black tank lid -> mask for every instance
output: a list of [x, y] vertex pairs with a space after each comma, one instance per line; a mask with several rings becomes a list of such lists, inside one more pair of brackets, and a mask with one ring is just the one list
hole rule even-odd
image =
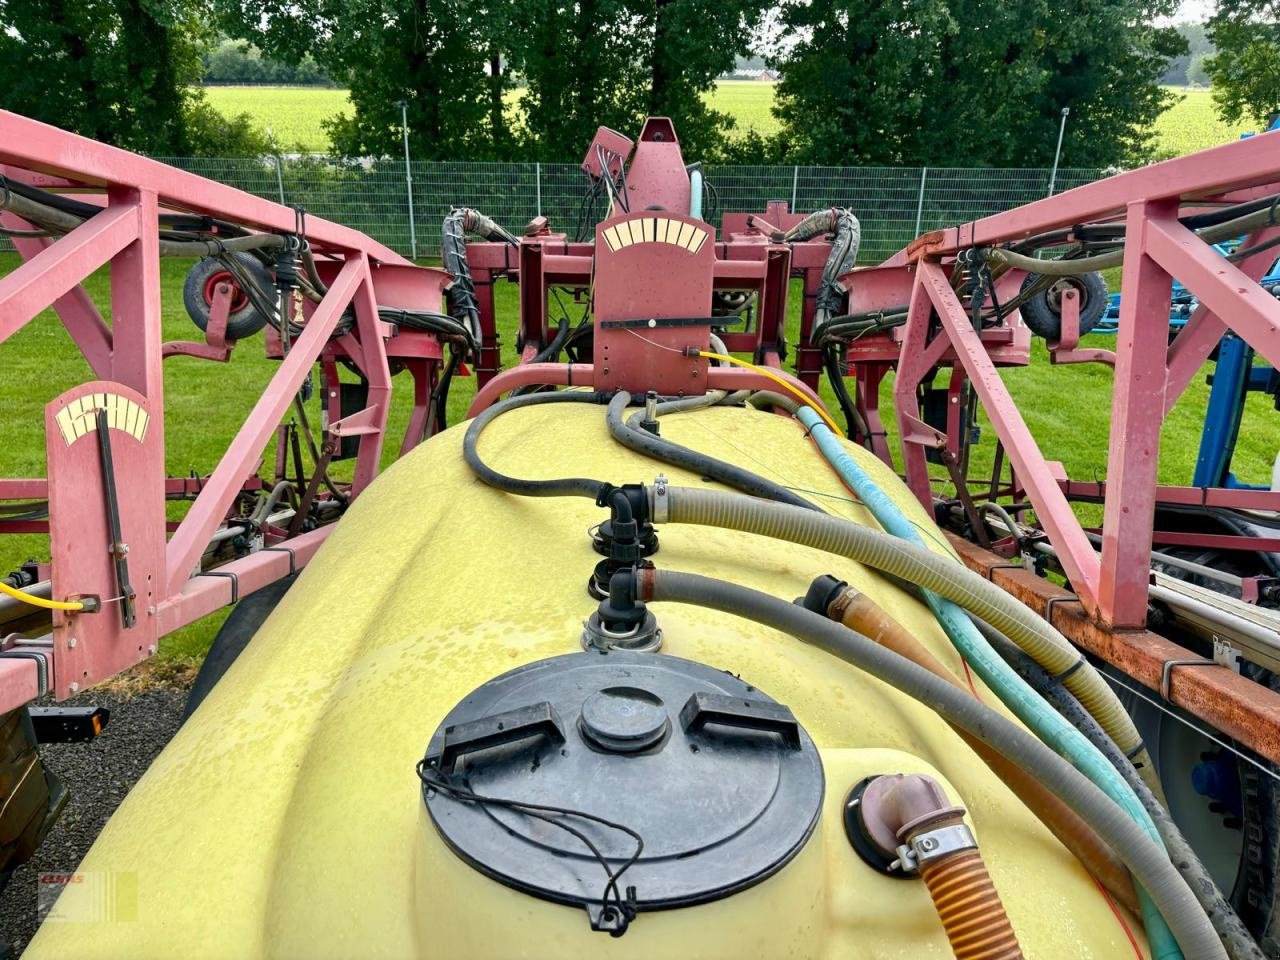
[[[450, 848], [474, 868], [518, 890], [553, 901], [586, 907], [596, 928], [620, 934], [635, 911], [678, 907], [720, 899], [765, 879], [785, 865], [804, 846], [820, 815], [825, 783], [818, 749], [787, 708], [734, 676], [699, 663], [669, 656], [618, 651], [570, 654], [529, 664], [484, 683], [454, 708], [433, 735], [423, 764], [424, 798], [434, 824]], [[618, 878], [611, 887], [604, 863]], [[644, 843], [637, 859], [637, 833]]]

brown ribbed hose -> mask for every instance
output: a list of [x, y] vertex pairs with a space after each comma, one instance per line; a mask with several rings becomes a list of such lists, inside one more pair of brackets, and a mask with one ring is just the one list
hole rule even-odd
[[1023, 953], [980, 853], [977, 849], [969, 849], [920, 865], [920, 874], [932, 898], [957, 960], [1021, 960]]
[[915, 854], [912, 863], [926, 885], [957, 960], [1023, 960], [1020, 945], [974, 839], [964, 820], [965, 808], [953, 805], [939, 782], [928, 775], [882, 775], [867, 782], [861, 794], [858, 815], [867, 839], [884, 853], [901, 843]]
[[[963, 730], [952, 727], [965, 742], [1119, 903], [1136, 913], [1140, 908], [1129, 871], [1081, 818], [1030, 774]], [[960, 689], [965, 689], [964, 684], [909, 632], [864, 594], [846, 585], [828, 606], [826, 615], [913, 662]]]

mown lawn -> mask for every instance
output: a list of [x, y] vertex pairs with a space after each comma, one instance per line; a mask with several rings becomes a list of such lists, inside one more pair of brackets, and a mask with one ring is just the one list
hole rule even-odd
[[[260, 338], [243, 342], [227, 365], [180, 357], [165, 361], [167, 465], [170, 474], [209, 473], [273, 372], [274, 364], [262, 356]], [[1038, 340], [1031, 367], [1005, 371], [1005, 380], [1047, 456], [1062, 461], [1074, 477], [1103, 479], [1106, 474], [1106, 447], [1110, 410], [1110, 370], [1094, 365], [1051, 367]], [[69, 387], [90, 378], [89, 371], [54, 315], [47, 312], [14, 336], [4, 347], [5, 378], [0, 385], [0, 427], [6, 440], [0, 448], [0, 476], [38, 476], [44, 474], [43, 406]], [[1159, 475], [1165, 483], [1187, 483], [1192, 473], [1207, 393], [1203, 378], [1197, 378], [1165, 427]], [[1243, 479], [1266, 480], [1280, 440], [1274, 413], [1261, 397], [1254, 397], [1246, 426], [1236, 452], [1236, 472]], [[191, 260], [164, 260], [162, 274], [165, 339], [190, 339], [196, 332], [182, 307], [181, 286]], [[161, 654], [169, 658], [201, 657], [226, 612], [222, 612], [184, 629], [162, 641]], [[0, 539], [0, 571], [8, 571], [27, 559], [48, 559], [47, 537], [23, 536]], [[514, 285], [498, 284], [497, 298], [506, 365], [515, 363], [514, 338], [517, 306]], [[393, 459], [408, 416], [410, 390], [406, 374], [396, 380], [386, 461]], [[474, 394], [474, 379], [457, 379], [449, 401], [451, 422], [459, 421]], [[990, 469], [993, 431], [984, 423], [983, 438], [973, 460], [975, 472]], [[107, 307], [107, 279], [99, 273], [86, 286], [105, 311]], [[793, 289], [790, 339], [795, 342], [799, 307], [799, 289]], [[0, 275], [16, 266], [16, 255], [0, 253]], [[891, 380], [881, 395], [888, 423], [892, 407]], [[1092, 345], [1108, 345], [1109, 337], [1088, 337]], [[837, 409], [828, 386], [822, 392], [832, 410]], [[184, 505], [171, 505], [171, 519], [179, 518]], [[269, 447], [263, 463], [275, 462]]]
[[[352, 110], [346, 90], [310, 87], [218, 86], [205, 89], [210, 102], [225, 115], [247, 114], [271, 132], [281, 149], [323, 152], [330, 148], [329, 138], [322, 127], [322, 120]], [[1180, 155], [1228, 142], [1254, 127], [1252, 123], [1228, 124], [1217, 117], [1208, 89], [1168, 88], [1178, 99], [1156, 122], [1157, 149], [1163, 154]], [[765, 136], [777, 133], [779, 124], [771, 112], [775, 87], [770, 83], [739, 81], [722, 82], [706, 99], [711, 106], [735, 118], [734, 137], [753, 131]], [[511, 92], [509, 99], [514, 114], [518, 115], [519, 90]]]

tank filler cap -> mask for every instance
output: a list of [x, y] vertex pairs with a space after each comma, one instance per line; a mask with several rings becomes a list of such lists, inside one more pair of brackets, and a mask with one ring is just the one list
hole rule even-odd
[[[593, 927], [619, 935], [638, 911], [683, 907], [720, 899], [758, 883], [782, 868], [802, 849], [818, 822], [825, 787], [821, 760], [814, 743], [786, 707], [736, 677], [698, 662], [616, 650], [609, 653], [577, 653], [528, 664], [484, 683], [453, 708], [433, 735], [423, 762], [423, 797], [436, 831], [464, 862], [499, 882], [541, 899], [585, 907]], [[611, 886], [604, 863], [618, 878]]]

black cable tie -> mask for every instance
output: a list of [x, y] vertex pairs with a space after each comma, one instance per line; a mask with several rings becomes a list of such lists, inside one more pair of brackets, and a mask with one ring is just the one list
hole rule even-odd
[[228, 605], [233, 605], [237, 603], [239, 598], [238, 582], [238, 578], [236, 574], [232, 572], [220, 571], [203, 571], [194, 575], [197, 577], [217, 577], [230, 579], [231, 583], [231, 598]]
[[[1051, 627], [1053, 624], [1052, 615], [1054, 606], [1059, 603], [1074, 602], [1079, 602], [1078, 596], [1071, 594], [1062, 594], [1064, 595], [1054, 596], [1047, 599], [1043, 618]], [[1022, 547], [1022, 540], [1027, 538], [1018, 538], [1019, 546]]]
[[1145, 742], [1140, 739], [1136, 746], [1132, 750], [1125, 754], [1126, 758], [1131, 761], [1146, 749]]
[[1081, 657], [1070, 667], [1058, 674], [1050, 676], [1056, 682], [1061, 683], [1083, 667], [1086, 663], [1085, 658]]

